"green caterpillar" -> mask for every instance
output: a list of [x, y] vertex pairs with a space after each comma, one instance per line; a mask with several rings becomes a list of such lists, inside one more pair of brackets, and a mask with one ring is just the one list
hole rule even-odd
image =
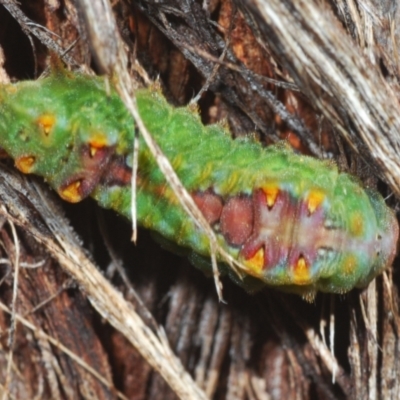
[[[355, 287], [363, 287], [393, 262], [398, 236], [398, 222], [377, 191], [363, 188], [351, 175], [339, 172], [334, 164], [295, 154], [282, 144], [265, 148], [250, 140], [232, 140], [220, 125], [203, 126], [198, 116], [189, 109], [171, 107], [158, 91], [145, 89], [137, 92], [139, 112], [146, 126], [172, 164], [180, 179], [215, 232], [220, 246], [241, 264], [249, 279], [311, 297], [316, 291], [343, 293]], [[0, 144], [15, 161], [16, 167], [23, 172], [41, 175], [67, 201], [76, 202], [90, 195], [104, 207], [113, 209], [130, 219], [132, 159], [135, 125], [115, 91], [107, 93], [103, 79], [73, 74], [55, 74], [45, 79], [0, 87]], [[140, 142], [138, 182], [137, 217], [139, 224], [202, 256], [210, 256], [209, 238], [185, 212], [157, 166], [145, 143]]]

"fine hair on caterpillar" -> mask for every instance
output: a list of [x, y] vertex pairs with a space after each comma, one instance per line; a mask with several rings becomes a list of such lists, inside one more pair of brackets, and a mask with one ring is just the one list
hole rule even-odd
[[[242, 284], [249, 289], [255, 286], [269, 285], [311, 298], [318, 292], [344, 293], [355, 287], [363, 287], [393, 262], [396, 250], [398, 227], [394, 214], [385, 204], [380, 194], [371, 189], [365, 188], [351, 175], [339, 172], [334, 164], [295, 153], [284, 144], [263, 148], [253, 140], [235, 140], [219, 125], [203, 126], [197, 114], [189, 108], [175, 108], [168, 104], [158, 90], [144, 89], [137, 92], [137, 103], [143, 122], [171, 163], [178, 176], [216, 235], [219, 246], [238, 264], [244, 277]], [[106, 91], [103, 78], [57, 73], [43, 79], [2, 86], [0, 90], [0, 144], [15, 161], [16, 167], [24, 173], [32, 173], [42, 176], [64, 200], [75, 203], [90, 195], [103, 207], [112, 209], [131, 219], [131, 181], [135, 124], [114, 90]], [[176, 195], [168, 185], [143, 139], [139, 139], [139, 168], [137, 178], [137, 217], [138, 223], [202, 257], [210, 257], [210, 240], [181, 206]]]

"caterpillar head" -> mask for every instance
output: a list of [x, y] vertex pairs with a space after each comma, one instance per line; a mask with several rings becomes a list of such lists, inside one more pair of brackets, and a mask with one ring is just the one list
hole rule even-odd
[[0, 112], [2, 116], [0, 127], [2, 146], [15, 161], [16, 167], [24, 173], [33, 173], [43, 176], [62, 198], [71, 202], [77, 202], [90, 195], [98, 183], [110, 160], [111, 154], [121, 152], [121, 148], [132, 146], [132, 120], [126, 112], [119, 98], [113, 90], [107, 95], [104, 88], [104, 81], [100, 78], [92, 78], [76, 75], [68, 76], [61, 74], [55, 74], [47, 78], [33, 82], [23, 82], [13, 85], [5, 86], [0, 89]]
[[373, 245], [373, 257], [371, 270], [370, 274], [366, 277], [365, 283], [383, 271], [387, 267], [391, 266], [395, 257], [397, 252], [399, 233], [399, 225], [395, 213], [387, 207], [381, 196], [372, 190], [366, 189], [366, 192], [369, 198], [374, 211], [377, 223], [377, 228], [374, 236]]

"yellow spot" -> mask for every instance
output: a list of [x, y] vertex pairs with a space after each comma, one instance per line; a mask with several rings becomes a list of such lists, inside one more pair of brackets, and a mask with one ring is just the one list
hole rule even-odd
[[72, 203], [76, 203], [82, 200], [82, 198], [80, 194], [80, 190], [81, 182], [82, 181], [78, 180], [71, 183], [67, 186], [59, 191], [59, 195], [65, 200]]
[[361, 236], [364, 232], [364, 221], [362, 216], [360, 212], [356, 212], [351, 215], [350, 220], [350, 226], [349, 224], [350, 233], [355, 236]]
[[42, 114], [37, 120], [37, 124], [42, 128], [45, 135], [48, 136], [56, 122], [56, 118], [54, 115], [50, 114]]
[[250, 274], [258, 276], [264, 268], [265, 256], [263, 247], [261, 247], [254, 255], [254, 256], [244, 261], [245, 266], [248, 267], [249, 271]]
[[203, 181], [207, 180], [213, 171], [214, 170], [214, 166], [212, 162], [207, 162], [203, 167], [198, 183], [202, 183]]
[[179, 168], [182, 164], [182, 156], [183, 155], [179, 154], [177, 156], [173, 158], [171, 163], [174, 170], [178, 170]]
[[266, 196], [266, 201], [269, 208], [272, 208], [276, 201], [277, 197], [279, 193], [279, 187], [276, 185], [266, 185], [268, 186], [264, 186], [262, 189]]
[[90, 146], [90, 156], [93, 157], [94, 157], [98, 150], [97, 148]]
[[223, 185], [223, 191], [226, 193], [232, 193], [237, 184], [239, 178], [239, 174], [236, 172], [232, 172], [229, 176], [226, 181]]
[[307, 203], [308, 209], [311, 215], [320, 205], [321, 205], [325, 197], [325, 193], [320, 190], [311, 190], [308, 196]]
[[96, 133], [91, 137], [89, 141], [90, 153], [91, 157], [94, 157], [97, 151], [98, 150], [103, 148], [107, 146], [108, 144], [108, 140], [106, 136], [102, 133]]
[[343, 274], [350, 276], [354, 274], [354, 273], [357, 268], [357, 259], [355, 256], [351, 255], [350, 255], [346, 257], [345, 258], [343, 261], [341, 271], [342, 269]]
[[303, 256], [300, 256], [294, 269], [294, 283], [299, 285], [306, 284], [310, 283], [310, 275], [308, 267], [306, 261]]
[[20, 157], [15, 160], [15, 164], [16, 166], [22, 173], [27, 174], [31, 172], [35, 162], [35, 157], [33, 156], [23, 156], [21, 157]]

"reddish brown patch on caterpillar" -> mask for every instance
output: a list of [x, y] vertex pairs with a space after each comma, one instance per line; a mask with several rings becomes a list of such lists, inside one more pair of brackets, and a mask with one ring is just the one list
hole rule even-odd
[[5, 159], [10, 158], [10, 157], [6, 151], [2, 148], [0, 146], [0, 159]]
[[281, 190], [275, 195], [273, 190], [266, 190], [264, 187], [253, 192], [254, 218], [254, 228], [252, 234], [241, 249], [240, 256], [245, 265], [251, 269], [256, 275], [262, 273], [263, 269], [269, 269], [281, 265], [287, 265], [291, 268], [293, 284], [304, 285], [309, 284], [311, 277], [310, 267], [317, 261], [319, 249], [337, 248], [340, 239], [334, 230], [325, 228], [326, 219], [323, 204], [326, 194], [319, 190], [310, 191], [305, 198], [296, 198], [290, 191]]
[[221, 197], [210, 191], [205, 192], [198, 192], [192, 193], [192, 197], [195, 202], [197, 206], [200, 210], [209, 224], [211, 225], [217, 222], [220, 218], [223, 207], [223, 202]]
[[[79, 171], [74, 174], [62, 184], [58, 191], [59, 195], [65, 200], [74, 203], [78, 202], [90, 195], [102, 177], [108, 166], [113, 148], [111, 147], [105, 147], [99, 148], [93, 153], [91, 145], [86, 145], [81, 148], [79, 158]], [[74, 169], [77, 167], [72, 163]]]
[[80, 173], [83, 174], [82, 178], [81, 192], [84, 198], [90, 194], [101, 178], [101, 177], [108, 167], [110, 158], [113, 148], [109, 147], [98, 147], [93, 154], [93, 148], [90, 144], [88, 147], [85, 146], [81, 154], [83, 171]]
[[253, 200], [249, 197], [236, 196], [229, 199], [222, 210], [220, 221], [220, 228], [222, 233], [228, 242], [236, 246], [244, 244], [251, 235], [253, 230], [254, 219]]
[[[107, 186], [127, 186], [131, 184], [132, 174], [132, 169], [128, 166], [126, 164], [124, 157], [119, 156], [113, 158], [110, 163], [102, 179], [102, 183]], [[138, 184], [140, 178], [138, 174], [137, 180]]]

